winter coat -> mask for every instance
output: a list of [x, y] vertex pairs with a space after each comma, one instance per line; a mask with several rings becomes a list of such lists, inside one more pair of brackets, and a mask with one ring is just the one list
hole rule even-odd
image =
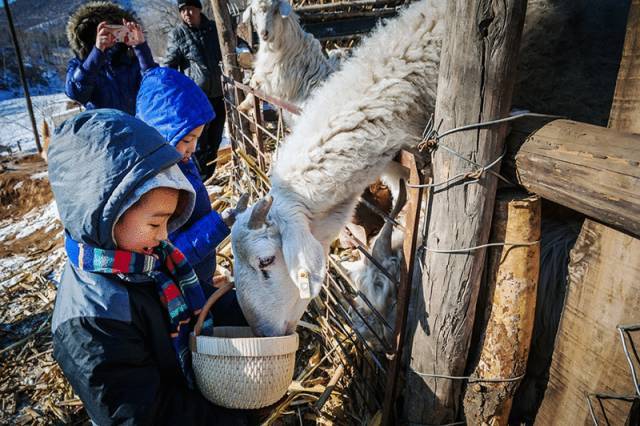
[[[221, 425], [246, 424], [245, 414], [218, 408], [203, 398], [199, 392], [189, 389], [179, 368], [169, 334], [169, 325], [166, 307], [161, 303], [155, 283], [145, 274], [104, 274], [81, 271], [67, 261], [60, 280], [52, 319], [53, 355], [95, 424], [148, 424]], [[115, 249], [113, 237], [114, 222], [124, 203], [135, 188], [163, 169], [177, 163], [181, 157], [155, 130], [131, 116], [120, 111], [103, 109], [84, 112], [66, 122], [57, 130], [49, 150], [49, 177], [65, 232], [74, 240], [105, 249]]]
[[[158, 67], [147, 72], [143, 78], [138, 96], [136, 116], [157, 130], [171, 145], [175, 146], [194, 129], [212, 120], [215, 116], [212, 108], [205, 95], [191, 79], [170, 68]], [[170, 240], [184, 253], [194, 269], [204, 289], [210, 289], [216, 264], [216, 247], [230, 232], [218, 213], [212, 209], [208, 194], [193, 160], [181, 162], [179, 166], [192, 185], [196, 193], [196, 205], [190, 218], [184, 226], [170, 235]]]
[[201, 23], [199, 28], [191, 28], [182, 21], [171, 33], [164, 62], [166, 66], [185, 72], [205, 93], [210, 98], [222, 97], [220, 61], [222, 57], [219, 44], [217, 30], [214, 22], [201, 15]]
[[67, 36], [75, 57], [69, 61], [66, 77], [65, 90], [68, 97], [84, 105], [87, 109], [104, 108], [115, 108], [135, 115], [135, 101], [142, 73], [155, 66], [151, 52], [146, 42], [132, 49], [121, 42], [103, 52], [95, 47], [96, 27], [102, 20], [114, 24], [122, 24], [122, 19], [135, 20], [135, 15], [116, 4], [107, 2], [92, 2], [80, 6], [69, 20], [67, 27]]

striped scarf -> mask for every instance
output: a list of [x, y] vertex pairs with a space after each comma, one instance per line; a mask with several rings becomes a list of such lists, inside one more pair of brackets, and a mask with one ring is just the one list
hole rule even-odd
[[[83, 271], [111, 274], [119, 274], [140, 273], [149, 275], [156, 283], [161, 301], [168, 311], [170, 324], [170, 335], [179, 365], [190, 387], [194, 388], [194, 379], [191, 363], [191, 353], [188, 345], [189, 335], [206, 300], [196, 275], [183, 254], [168, 241], [163, 241], [153, 250], [157, 257], [120, 250], [107, 250], [93, 247], [74, 241], [67, 233], [65, 241], [65, 248], [70, 262], [77, 268]], [[214, 325], [210, 315], [204, 323], [202, 334], [211, 334]]]

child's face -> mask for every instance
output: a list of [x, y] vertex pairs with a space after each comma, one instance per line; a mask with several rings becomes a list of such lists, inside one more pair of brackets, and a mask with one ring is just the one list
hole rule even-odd
[[200, 137], [204, 128], [204, 124], [194, 129], [187, 135], [176, 145], [176, 149], [182, 154], [183, 158], [182, 162], [187, 162], [190, 158], [194, 151], [196, 150], [198, 138]]
[[167, 223], [177, 208], [179, 196], [179, 191], [171, 188], [156, 188], [146, 193], [133, 206], [126, 210], [116, 224], [114, 231], [116, 243], [118, 249], [144, 254], [151, 255], [154, 247], [158, 246], [160, 241], [168, 239]]

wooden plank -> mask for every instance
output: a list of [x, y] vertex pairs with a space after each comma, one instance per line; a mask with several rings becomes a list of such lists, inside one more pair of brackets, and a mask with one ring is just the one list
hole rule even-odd
[[[537, 424], [545, 425], [568, 424], [593, 424], [586, 399], [591, 394], [605, 393], [635, 395], [635, 390], [616, 326], [640, 322], [640, 240], [629, 235], [593, 221], [586, 220], [571, 255], [568, 290], [565, 307], [556, 341], [547, 390], [536, 420]], [[640, 90], [631, 90], [623, 103], [619, 99], [613, 104], [609, 126], [621, 131], [633, 131], [640, 128]], [[633, 402], [617, 399], [607, 399], [599, 403], [590, 397], [594, 407], [594, 414], [599, 424], [631, 424]], [[640, 45], [635, 42], [638, 33], [640, 1], [634, 0], [631, 6], [625, 49], [625, 55], [633, 57], [640, 55]], [[616, 92], [637, 85], [636, 78], [622, 65], [619, 73]], [[637, 341], [637, 332], [633, 332]]]
[[[397, 295], [396, 316], [396, 321], [394, 325], [393, 354], [388, 368], [381, 423], [383, 426], [395, 424], [397, 414], [395, 410], [399, 373], [403, 357], [404, 343], [409, 306], [409, 300], [414, 276], [413, 272], [416, 267], [417, 258], [416, 251], [418, 243], [418, 232], [423, 193], [423, 188], [408, 187], [407, 192], [407, 199], [404, 238], [403, 245], [403, 262], [401, 270], [400, 284]], [[418, 169], [414, 155], [404, 150], [400, 152], [400, 161], [403, 166], [409, 169], [409, 183], [414, 186], [423, 184], [423, 178]]]
[[[540, 261], [541, 201], [539, 197], [520, 192], [504, 191], [497, 198], [491, 233], [491, 242], [514, 243], [529, 243], [529, 245], [510, 245], [491, 248], [488, 255], [488, 279], [487, 316], [485, 329], [481, 344], [480, 357], [472, 376], [481, 379], [512, 379], [525, 374], [534, 322]], [[520, 381], [490, 382], [471, 383], [467, 386], [464, 402], [465, 417], [468, 424], [507, 425], [513, 396]]]
[[[634, 391], [629, 369], [616, 328], [618, 324], [640, 323], [640, 240], [587, 219], [571, 255], [567, 298], [556, 342], [547, 390], [535, 424], [546, 425], [573, 424], [592, 424], [585, 396], [589, 393], [604, 392], [633, 395]], [[623, 401], [609, 400], [603, 403], [610, 425], [620, 425], [625, 423], [631, 404]], [[607, 425], [599, 405], [594, 399], [594, 404], [599, 421]]]
[[[409, 424], [444, 424], [457, 420], [461, 412], [462, 381], [432, 377], [425, 374], [464, 376], [485, 252], [481, 249], [458, 253], [439, 253], [427, 251], [421, 296], [416, 302], [416, 323], [409, 326], [413, 335], [411, 360], [406, 382], [404, 414]], [[510, 109], [517, 57], [526, 6], [525, 0], [474, 0], [447, 2], [446, 26], [449, 30], [443, 45], [439, 75], [435, 120], [443, 131], [463, 125], [504, 117]], [[450, 186], [433, 194], [432, 214], [429, 221], [427, 248], [445, 250], [464, 248], [485, 244], [488, 239], [497, 182], [495, 176], [485, 173], [476, 184]], [[442, 142], [462, 156], [483, 165], [489, 164], [503, 153], [504, 128], [492, 128], [451, 134]], [[476, 167], [440, 148], [433, 153], [432, 162], [434, 183], [440, 183], [458, 174], [473, 171]]]
[[[601, 127], [567, 120], [554, 120], [527, 135], [516, 156], [516, 170], [519, 182], [528, 190], [552, 201], [578, 211], [586, 215], [613, 226], [640, 235], [640, 135], [631, 134]], [[518, 138], [522, 138], [524, 134], [516, 130], [510, 137], [510, 144], [519, 144]], [[527, 128], [531, 123], [516, 123]]]

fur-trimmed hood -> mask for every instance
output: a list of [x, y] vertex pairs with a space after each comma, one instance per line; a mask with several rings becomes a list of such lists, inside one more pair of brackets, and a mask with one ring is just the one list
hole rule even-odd
[[82, 5], [72, 14], [68, 21], [66, 32], [69, 45], [76, 56], [81, 59], [86, 57], [95, 43], [97, 25], [104, 20], [111, 24], [121, 24], [123, 18], [129, 21], [139, 22], [135, 14], [131, 11], [124, 9], [119, 5], [115, 3], [107, 1], [94, 1]]

